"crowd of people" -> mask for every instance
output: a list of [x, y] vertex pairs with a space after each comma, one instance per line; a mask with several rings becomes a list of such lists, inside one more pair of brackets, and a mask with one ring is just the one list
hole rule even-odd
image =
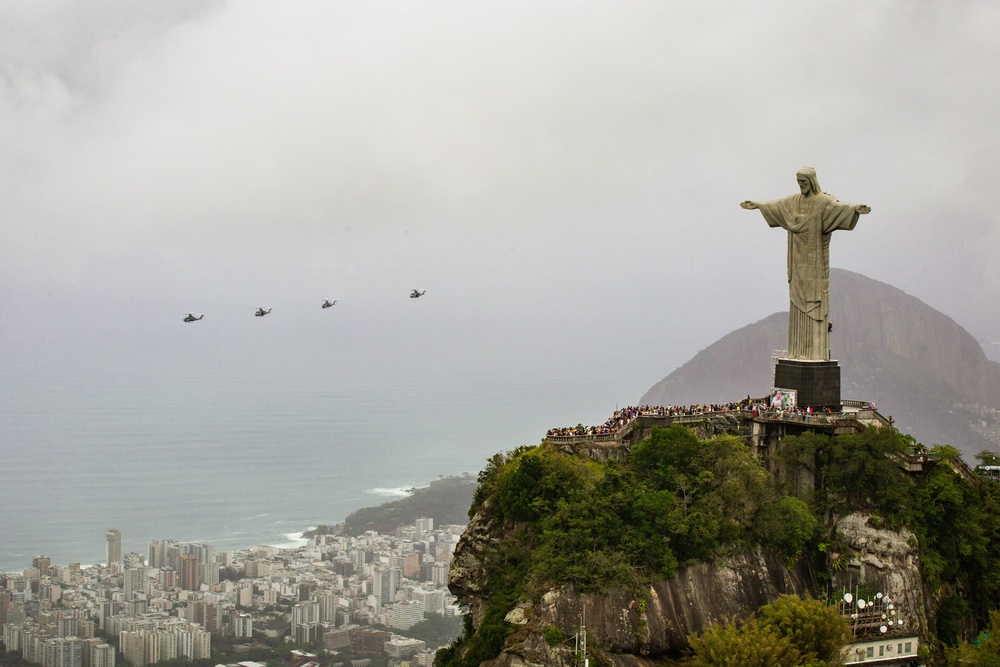
[[570, 437], [612, 435], [627, 425], [637, 417], [642, 416], [671, 416], [680, 417], [701, 415], [711, 413], [750, 410], [757, 406], [763, 407], [763, 404], [754, 401], [749, 396], [741, 401], [720, 404], [698, 404], [686, 406], [631, 406], [618, 410], [600, 426], [588, 426], [578, 425], [574, 427], [552, 428], [547, 433], [547, 437]]
[[[775, 396], [755, 399], [748, 396], [738, 401], [720, 404], [697, 404], [686, 406], [631, 406], [618, 410], [600, 426], [588, 426], [578, 425], [574, 427], [553, 428], [548, 430], [547, 437], [579, 437], [613, 435], [639, 416], [684, 417], [704, 415], [714, 413], [749, 412], [752, 418], [777, 419], [788, 419], [800, 421], [811, 421], [814, 416], [830, 418], [839, 414], [827, 409], [820, 410], [809, 407], [804, 408], [783, 403], [779, 393]], [[870, 409], [875, 409], [875, 405], [870, 405]]]

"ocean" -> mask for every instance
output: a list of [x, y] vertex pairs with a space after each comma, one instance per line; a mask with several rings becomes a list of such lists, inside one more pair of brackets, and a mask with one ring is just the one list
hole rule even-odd
[[380, 504], [443, 475], [476, 474], [492, 453], [539, 442], [548, 427], [602, 422], [621, 404], [636, 400], [655, 379], [643, 358], [611, 354], [599, 358], [566, 344], [536, 348], [448, 338], [391, 333], [335, 345], [288, 332], [233, 342], [192, 332], [199, 322], [180, 331], [200, 342], [167, 338], [139, 346], [124, 338], [78, 344], [68, 340], [19, 342], [0, 358], [0, 464], [0, 571], [17, 571], [29, 566], [33, 555], [46, 555], [56, 564], [103, 562], [106, 529], [119, 529], [124, 550], [145, 554], [150, 539], [208, 543], [221, 552], [265, 544], [288, 546], [298, 543], [302, 532], [322, 523], [339, 523], [354, 509]]

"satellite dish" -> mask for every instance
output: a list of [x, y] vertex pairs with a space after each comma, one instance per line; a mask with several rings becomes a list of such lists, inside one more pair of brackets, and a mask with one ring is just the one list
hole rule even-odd
[[879, 592], [876, 596], [877, 599], [882, 599], [883, 597], [883, 593]]
[[880, 632], [882, 633], [886, 633], [887, 631], [887, 627], [886, 625], [882, 625], [881, 627], [880, 625]]
[[894, 610], [894, 605], [890, 603], [889, 605], [888, 603], [888, 609], [892, 610], [893, 608]]
[[866, 605], [866, 601], [863, 599], [859, 599], [857, 602], [857, 607], [860, 609], [864, 609]]
[[853, 600], [853, 595], [849, 592], [844, 594], [843, 599], [846, 603], [850, 604]]

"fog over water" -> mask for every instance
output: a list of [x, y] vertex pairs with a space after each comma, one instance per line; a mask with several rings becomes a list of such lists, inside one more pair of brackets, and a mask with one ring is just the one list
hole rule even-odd
[[[849, 2], [832, 4], [626, 3], [297, 2], [24, 0], [0, 7], [0, 524], [0, 569], [25, 567], [33, 554], [87, 562], [102, 558], [104, 530], [119, 527], [128, 550], [150, 539], [206, 540], [235, 546], [274, 541], [382, 498], [368, 491], [426, 483], [439, 475], [475, 471], [495, 451], [537, 442], [548, 427], [600, 422], [723, 334], [787, 307], [784, 236], [737, 203], [792, 195], [798, 166], [814, 165], [822, 188], [846, 201], [873, 207], [853, 231], [834, 235], [831, 263], [903, 289], [949, 315], [984, 342], [1000, 341], [1000, 222], [994, 200], [1000, 132], [1000, 8], [994, 3]], [[204, 320], [184, 324], [187, 312], [204, 313]]]

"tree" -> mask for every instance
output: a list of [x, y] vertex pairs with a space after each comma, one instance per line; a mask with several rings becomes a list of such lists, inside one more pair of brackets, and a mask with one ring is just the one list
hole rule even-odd
[[778, 550], [789, 560], [794, 560], [800, 556], [819, 528], [819, 520], [814, 516], [806, 503], [792, 496], [782, 496], [780, 499], [763, 507], [756, 517], [754, 530], [764, 544]]
[[762, 666], [775, 667], [838, 664], [841, 646], [851, 636], [849, 624], [832, 607], [810, 598], [803, 599], [793, 595], [783, 595], [772, 603], [761, 607], [754, 616], [742, 623], [733, 621], [711, 626], [702, 633], [689, 636], [692, 653], [684, 663], [689, 667], [749, 667]]
[[988, 450], [984, 450], [976, 454], [975, 458], [979, 461], [981, 465], [992, 466], [1000, 466], [1000, 454]]
[[[653, 428], [650, 436], [635, 446], [630, 459], [631, 464], [641, 477], [648, 480], [658, 489], [679, 489], [677, 475], [694, 478], [704, 469], [699, 463], [703, 454], [703, 446], [692, 432], [685, 427], [675, 424], [664, 429]], [[685, 505], [687, 501], [685, 493]]]
[[440, 614], [428, 613], [423, 620], [410, 627], [407, 631], [407, 635], [415, 639], [425, 641], [431, 648], [450, 644], [455, 638], [461, 634], [463, 621], [461, 617], [455, 616], [444, 616]]
[[774, 628], [783, 636], [789, 639], [808, 661], [821, 660], [828, 663], [836, 660], [840, 652], [840, 648], [851, 635], [851, 630], [848, 621], [838, 613], [836, 609], [822, 602], [808, 598], [801, 598], [794, 595], [783, 595], [772, 603], [758, 609], [758, 618], [761, 625]]
[[988, 630], [980, 634], [975, 643], [962, 643], [958, 646], [945, 649], [946, 663], [948, 667], [963, 667], [967, 666], [982, 667], [1000, 667], [1000, 611], [990, 611], [990, 618], [991, 622]]
[[692, 653], [684, 663], [690, 667], [797, 667], [803, 663], [803, 656], [790, 639], [783, 636], [775, 627], [761, 625], [756, 619], [752, 618], [743, 623], [732, 621], [719, 625], [712, 625], [701, 634], [688, 637]]

